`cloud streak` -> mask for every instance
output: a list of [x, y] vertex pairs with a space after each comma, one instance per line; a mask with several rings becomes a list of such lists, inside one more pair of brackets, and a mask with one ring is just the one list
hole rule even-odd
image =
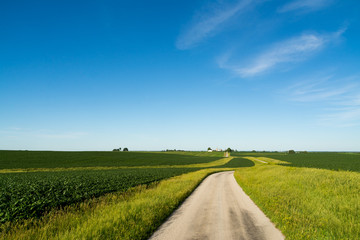
[[[287, 88], [285, 92], [290, 92], [290, 97], [288, 98], [292, 101], [311, 104], [316, 103], [320, 104], [322, 106], [324, 113], [319, 115], [319, 121], [321, 125], [328, 125], [344, 127], [349, 126], [360, 125], [360, 91], [358, 81], [359, 83], [359, 77], [355, 76], [350, 78], [334, 81], [332, 75], [315, 80], [301, 82]], [[347, 82], [346, 84], [342, 82]]]
[[355, 84], [348, 84], [344, 86], [329, 87], [329, 81], [333, 76], [328, 76], [315, 81], [302, 83], [298, 83], [290, 87], [286, 90], [291, 92], [291, 101], [305, 102], [328, 101], [340, 100], [356, 86]]
[[294, 0], [284, 5], [278, 9], [278, 12], [283, 13], [287, 12], [300, 10], [301, 11], [313, 11], [318, 10], [327, 6], [331, 4], [332, 0]]
[[238, 64], [234, 65], [229, 63], [230, 59], [230, 54], [223, 56], [218, 62], [220, 68], [229, 69], [241, 77], [245, 78], [255, 76], [274, 68], [280, 64], [304, 61], [318, 51], [325, 47], [330, 42], [334, 41], [340, 37], [346, 29], [342, 29], [332, 34], [305, 34], [276, 43], [273, 46], [261, 53], [253, 60], [251, 65], [245, 67]]
[[194, 20], [193, 24], [184, 32], [179, 36], [176, 42], [176, 48], [183, 50], [190, 49], [205, 39], [211, 36], [215, 31], [219, 29], [220, 25], [221, 25], [248, 7], [254, 0], [240, 0], [235, 4], [224, 6], [227, 5], [223, 3], [216, 5], [211, 13], [203, 13], [198, 15]]

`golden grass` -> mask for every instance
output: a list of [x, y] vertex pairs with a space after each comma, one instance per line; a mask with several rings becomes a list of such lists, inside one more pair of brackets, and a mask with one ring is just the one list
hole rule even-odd
[[360, 174], [354, 172], [336, 171], [317, 169], [288, 167], [273, 165], [258, 164], [255, 168], [241, 168], [235, 171], [235, 177], [243, 189], [264, 212], [279, 228], [288, 239], [360, 239]]
[[156, 229], [198, 185], [205, 177], [212, 173], [231, 169], [204, 169], [198, 171], [178, 176], [162, 181], [157, 184], [153, 184], [149, 187], [143, 186], [139, 186], [121, 194], [117, 193], [109, 194], [100, 198], [91, 200], [56, 211], [49, 213], [39, 220], [30, 219], [16, 225], [9, 225], [7, 231], [4, 225], [0, 237], [2, 239], [147, 239]]

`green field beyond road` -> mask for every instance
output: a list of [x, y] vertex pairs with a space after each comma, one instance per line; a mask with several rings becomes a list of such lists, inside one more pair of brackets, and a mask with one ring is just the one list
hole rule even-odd
[[267, 157], [287, 162], [290, 164], [285, 164], [285, 166], [300, 167], [325, 169], [334, 170], [353, 171], [360, 172], [360, 153], [324, 152], [319, 152], [299, 153], [295, 154], [279, 153], [254, 153], [233, 153], [232, 156], [248, 156]]

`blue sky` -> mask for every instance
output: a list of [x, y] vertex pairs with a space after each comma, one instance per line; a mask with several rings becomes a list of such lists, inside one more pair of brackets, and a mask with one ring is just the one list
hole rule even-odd
[[259, 1], [255, 0], [181, 1], [28, 1], [8, 1], [0, 6], [0, 149], [59, 150], [111, 150], [117, 147], [127, 147], [131, 150], [153, 150], [172, 149], [203, 150], [208, 147], [233, 148], [240, 150], [279, 150], [360, 151], [360, 1], [320, 0]]

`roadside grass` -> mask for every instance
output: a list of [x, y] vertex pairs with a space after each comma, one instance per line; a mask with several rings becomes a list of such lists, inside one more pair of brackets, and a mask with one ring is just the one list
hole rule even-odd
[[239, 184], [251, 198], [277, 226], [288, 239], [360, 239], [360, 174], [355, 172], [341, 171], [335, 171], [320, 169], [287, 167], [275, 165], [256, 164], [256, 167], [250, 168], [240, 168], [236, 170], [235, 177]]
[[158, 183], [154, 183], [149, 186], [139, 186], [131, 189], [124, 193], [116, 193], [108, 194], [102, 197], [66, 207], [62, 210], [53, 211], [39, 219], [31, 219], [25, 220], [20, 223], [9, 223], [2, 225], [2, 230], [0, 233], [0, 239], [125, 239], [147, 239], [157, 228], [201, 182], [209, 174], [221, 171], [232, 170], [234, 169], [220, 168], [222, 169], [205, 169], [164, 180]]

